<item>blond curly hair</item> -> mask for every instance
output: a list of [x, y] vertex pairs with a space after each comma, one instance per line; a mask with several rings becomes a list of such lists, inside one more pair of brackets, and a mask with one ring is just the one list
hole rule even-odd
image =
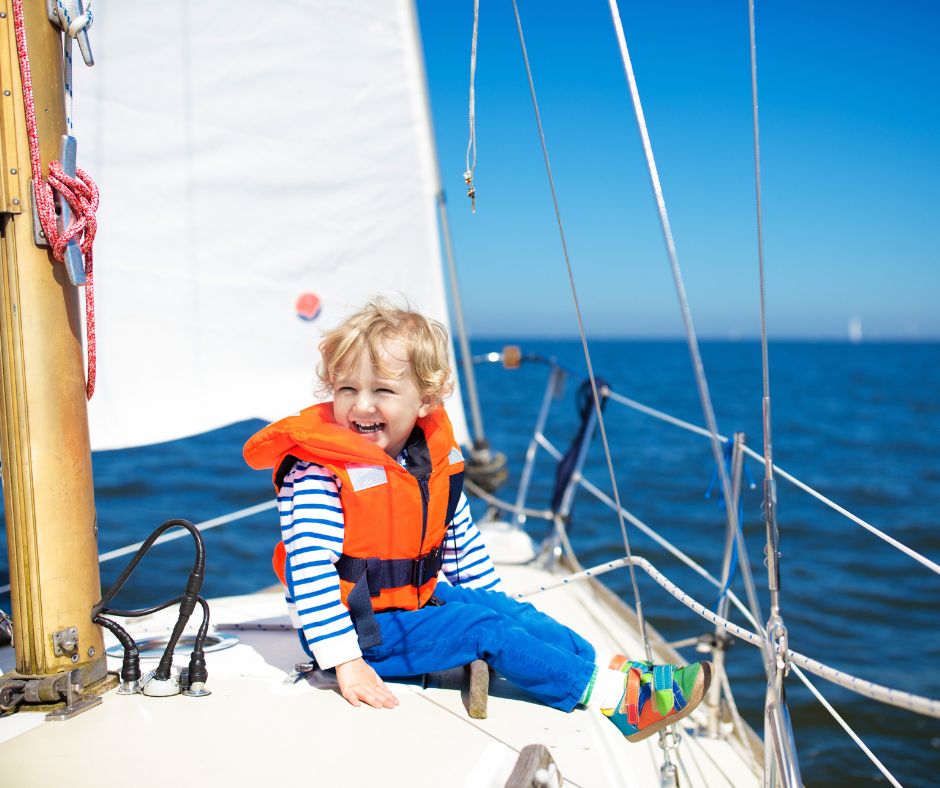
[[402, 341], [408, 351], [409, 366], [421, 395], [436, 405], [441, 403], [453, 390], [448, 333], [443, 325], [409, 308], [407, 304], [402, 309], [380, 295], [373, 299], [334, 328], [325, 333], [319, 346], [321, 360], [316, 370], [321, 383], [321, 393], [331, 395], [333, 391], [332, 382], [340, 372], [357, 361], [366, 350], [372, 362], [384, 376], [390, 374], [383, 364], [383, 352], [388, 342], [398, 339]]

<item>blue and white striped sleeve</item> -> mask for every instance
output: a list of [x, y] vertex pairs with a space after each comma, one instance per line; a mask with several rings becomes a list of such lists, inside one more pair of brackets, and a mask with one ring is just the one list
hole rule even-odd
[[466, 495], [461, 493], [456, 512], [445, 534], [442, 569], [447, 579], [452, 585], [483, 590], [501, 590], [501, 581], [496, 571], [480, 532], [474, 523]]
[[334, 565], [343, 550], [344, 520], [336, 478], [327, 470], [316, 464], [298, 461], [285, 478], [278, 496], [282, 540], [286, 551], [285, 573], [288, 607], [294, 625], [302, 631], [309, 648], [322, 670], [361, 656], [357, 636], [347, 609], [341, 600], [339, 577]]

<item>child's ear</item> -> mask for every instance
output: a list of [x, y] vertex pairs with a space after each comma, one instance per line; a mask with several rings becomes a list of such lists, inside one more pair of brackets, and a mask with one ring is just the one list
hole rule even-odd
[[419, 407], [418, 414], [419, 419], [425, 417], [435, 409], [437, 403], [433, 397], [427, 395], [422, 398], [422, 403]]

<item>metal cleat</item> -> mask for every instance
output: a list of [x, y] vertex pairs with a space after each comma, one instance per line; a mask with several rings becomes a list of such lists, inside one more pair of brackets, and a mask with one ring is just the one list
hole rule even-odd
[[47, 15], [51, 22], [58, 25], [66, 35], [76, 40], [82, 54], [83, 60], [87, 66], [94, 66], [94, 60], [90, 45], [88, 30], [93, 21], [93, 15], [90, 10], [86, 12], [84, 0], [73, 0], [73, 11], [77, 12], [73, 18], [69, 15], [64, 3], [60, 3], [55, 0], [47, 0]]
[[[88, 30], [93, 18], [89, 10], [87, 17], [75, 37], [77, 42], [86, 66], [94, 66], [94, 60], [90, 45]], [[79, 19], [86, 16], [83, 0], [76, 0], [76, 5], [79, 12]]]
[[[77, 240], [71, 239], [66, 246], [63, 259], [70, 281], [74, 285], [84, 285], [86, 281], [85, 268], [80, 246]], [[70, 135], [62, 135], [59, 160], [64, 172], [72, 178], [76, 177], [77, 140]], [[64, 198], [57, 196], [58, 210], [58, 227], [60, 235], [71, 225], [71, 208]]]

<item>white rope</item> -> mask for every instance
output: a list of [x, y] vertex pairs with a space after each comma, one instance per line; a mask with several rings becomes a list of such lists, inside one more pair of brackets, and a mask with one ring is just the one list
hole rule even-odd
[[[743, 628], [709, 610], [685, 592], [654, 567], [648, 560], [641, 557], [634, 556], [614, 560], [559, 579], [555, 582], [521, 593], [513, 594], [514, 598], [523, 598], [597, 576], [627, 565], [637, 566], [647, 573], [653, 580], [678, 600], [702, 617], [737, 637], [759, 647], [764, 643], [760, 635]], [[831, 682], [874, 700], [928, 716], [940, 718], [940, 701], [889, 688], [852, 676], [792, 650], [788, 650], [788, 657], [790, 661]]]
[[[625, 515], [629, 521], [709, 582], [717, 587], [721, 587], [721, 582], [680, 550], [667, 541], [645, 523], [626, 511]], [[839, 724], [867, 755], [875, 766], [895, 785], [894, 779], [857, 735], [837, 713], [798, 667], [794, 665], [797, 676], [804, 683]], [[614, 570], [626, 563], [626, 558], [571, 575], [566, 579], [574, 582]], [[744, 724], [737, 709], [727, 678], [722, 676], [726, 699], [728, 700], [736, 728], [742, 730]], [[608, 506], [614, 503], [590, 483], [582, 478], [578, 482], [588, 491]], [[750, 621], [751, 625], [757, 627], [752, 615], [734, 593], [730, 591], [729, 599], [742, 614]], [[561, 454], [546, 440], [543, 446], [551, 454]], [[750, 753], [746, 740], [742, 740], [742, 746]], [[680, 644], [670, 644], [677, 648]], [[689, 639], [693, 642], [698, 639]]]
[[476, 162], [475, 102], [475, 77], [477, 54], [479, 11], [479, 0], [474, 0], [474, 18], [472, 36], [470, 67], [469, 106], [469, 137], [466, 156], [466, 162], [464, 176], [465, 181], [468, 187], [468, 196], [471, 201], [471, 209], [475, 214], [475, 187], [473, 181]]
[[[48, 3], [47, 10], [50, 21], [57, 23], [63, 32], [63, 75], [67, 129], [70, 135], [73, 130], [73, 70], [72, 43], [81, 33], [86, 33], [93, 23], [94, 17], [91, 8], [91, 0], [85, 4], [80, 0], [55, 0], [55, 3]], [[86, 60], [90, 57], [90, 51]], [[87, 49], [87, 38], [85, 46]]]

